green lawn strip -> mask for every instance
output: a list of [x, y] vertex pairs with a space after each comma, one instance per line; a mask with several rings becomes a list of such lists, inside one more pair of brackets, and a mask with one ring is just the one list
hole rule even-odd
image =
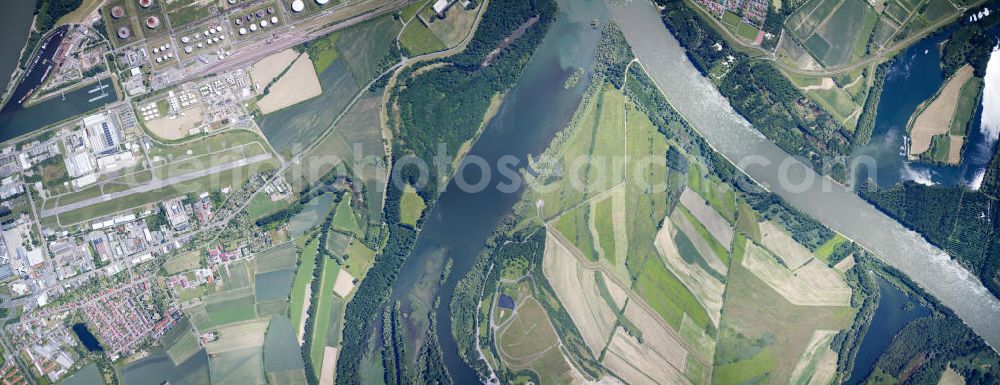
[[973, 76], [962, 86], [954, 115], [953, 116], [950, 132], [953, 135], [966, 135], [968, 130], [969, 124], [973, 117], [982, 93], [983, 85], [983, 79]]
[[826, 242], [814, 251], [814, 255], [821, 260], [825, 262], [829, 262], [829, 257], [839, 245], [847, 241], [848, 240], [839, 234], [834, 234], [836, 235]]
[[708, 244], [717, 257], [725, 264], [729, 265], [729, 253], [721, 243], [717, 240], [715, 238], [704, 225], [699, 222], [688, 210], [681, 205], [678, 205], [676, 209], [682, 213], [692, 225], [698, 233]]
[[616, 265], [614, 228], [613, 217], [613, 197], [609, 196], [596, 204], [596, 210], [595, 227], [598, 233], [597, 235], [601, 249], [602, 249], [604, 258], [612, 265]]
[[415, 56], [443, 50], [447, 47], [433, 34], [434, 33], [418, 20], [414, 20], [405, 26], [400, 37], [400, 43], [409, 56]]
[[345, 197], [339, 202], [332, 222], [332, 226], [334, 229], [359, 236], [363, 236], [363, 232], [357, 222], [351, 203], [350, 195], [345, 195]]
[[306, 292], [312, 281], [315, 268], [315, 257], [318, 250], [318, 241], [313, 240], [304, 246], [299, 256], [299, 262], [293, 282], [293, 286], [291, 296], [291, 304], [290, 313], [293, 329], [297, 334], [302, 320], [302, 312], [304, 305]]
[[339, 265], [331, 260], [324, 263], [319, 292], [313, 296], [318, 299], [315, 315], [316, 319], [313, 325], [312, 335], [307, 337], [312, 339], [310, 355], [312, 362], [314, 368], [322, 368], [324, 350], [327, 345], [327, 338], [328, 330], [331, 325], [331, 309], [334, 304], [334, 294], [333, 290], [337, 275], [340, 269]]
[[555, 226], [556, 230], [565, 237], [591, 261], [598, 261], [598, 255], [594, 247], [593, 241], [587, 217], [589, 213], [589, 207], [585, 205], [576, 208], [565, 214], [556, 221]]
[[426, 207], [426, 205], [422, 198], [417, 194], [415, 189], [411, 185], [407, 184], [404, 189], [403, 195], [400, 202], [400, 221], [406, 224], [415, 225], [421, 216], [423, 211]]
[[635, 285], [638, 291], [658, 314], [675, 330], [679, 330], [685, 312], [692, 320], [703, 328], [707, 328], [711, 325], [711, 321], [707, 313], [695, 297], [665, 266], [660, 258], [648, 257], [643, 265]]

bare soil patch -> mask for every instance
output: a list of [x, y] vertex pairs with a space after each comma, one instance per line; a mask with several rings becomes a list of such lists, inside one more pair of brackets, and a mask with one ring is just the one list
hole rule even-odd
[[956, 111], [961, 88], [973, 74], [972, 66], [966, 65], [961, 68], [948, 80], [937, 94], [926, 105], [922, 105], [923, 109], [918, 108], [918, 115], [912, 118], [910, 130], [911, 142], [909, 154], [913, 156], [920, 155], [929, 149], [934, 136], [949, 132], [954, 115]]
[[350, 294], [354, 287], [354, 277], [348, 272], [343, 268], [339, 270], [334, 286], [334, 291], [339, 297], [346, 298]]
[[258, 106], [263, 114], [267, 114], [320, 95], [322, 91], [319, 80], [308, 54], [302, 54], [291, 66], [275, 83], [270, 86], [268, 94], [258, 101]]
[[269, 84], [300, 55], [292, 49], [286, 49], [265, 58], [252, 65], [251, 70], [251, 77], [257, 87], [261, 90]]
[[812, 253], [806, 248], [797, 242], [787, 233], [777, 225], [770, 221], [760, 222], [760, 227], [763, 246], [780, 258], [789, 269], [794, 270], [812, 259]]
[[682, 372], [647, 347], [640, 343], [633, 337], [619, 330], [612, 339], [605, 356], [604, 365], [620, 376], [628, 383], [638, 385], [690, 384], [689, 380], [685, 378]]
[[695, 296], [705, 308], [715, 325], [719, 325], [723, 303], [724, 283], [718, 280], [696, 263], [689, 263], [682, 258], [674, 242], [673, 237], [677, 230], [676, 230], [668, 217], [664, 222], [655, 239], [655, 245], [667, 267]]
[[147, 128], [156, 136], [167, 140], [179, 140], [193, 134], [192, 130], [203, 125], [203, 109], [199, 106], [195, 106], [194, 108], [190, 108], [175, 116], [164, 116], [159, 118], [144, 122]]
[[824, 265], [820, 261], [813, 259], [793, 272], [784, 266], [778, 263], [773, 254], [753, 243], [749, 243], [742, 265], [792, 304], [803, 306], [850, 306], [851, 291], [839, 273]]
[[680, 201], [697, 220], [702, 223], [716, 239], [725, 247], [727, 251], [731, 251], [732, 240], [734, 233], [732, 226], [714, 209], [703, 199], [696, 193], [688, 188], [685, 188], [681, 195]]
[[543, 261], [543, 273], [552, 286], [557, 296], [573, 320], [592, 353], [597, 357], [605, 345], [612, 333], [617, 317], [614, 310], [609, 307], [600, 295], [593, 271], [585, 269], [581, 266], [568, 247], [573, 247], [563, 244], [551, 231], [547, 236]]

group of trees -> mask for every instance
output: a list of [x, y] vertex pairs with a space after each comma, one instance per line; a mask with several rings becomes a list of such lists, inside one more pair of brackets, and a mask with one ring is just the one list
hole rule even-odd
[[[985, 76], [987, 64], [993, 49], [996, 45], [995, 39], [989, 32], [1000, 20], [1000, 13], [994, 12], [974, 23], [960, 25], [945, 42], [942, 52], [942, 67], [945, 77], [950, 76], [967, 63], [974, 68], [974, 74], [979, 77]], [[974, 8], [969, 12], [976, 13], [982, 9]]]
[[720, 93], [727, 98], [734, 108], [760, 131], [787, 152], [810, 159], [817, 171], [828, 173], [835, 179], [843, 181], [847, 176], [843, 156], [851, 151], [852, 136], [829, 114], [807, 98], [782, 74], [771, 64], [765, 61], [755, 61], [743, 53], [730, 48], [726, 40], [705, 23], [697, 13], [681, 0], [657, 0], [663, 8], [662, 16], [665, 24], [685, 49], [686, 55], [701, 73], [715, 77], [724, 72], [723, 76], [712, 79], [717, 82]]
[[[463, 52], [440, 60], [408, 68], [399, 74], [397, 86], [391, 91], [390, 102], [398, 112], [398, 119], [392, 119], [398, 134], [395, 153], [415, 155], [429, 164], [434, 164], [433, 160], [439, 149], [439, 145], [445, 145], [447, 151], [456, 151], [467, 141], [473, 139], [479, 129], [484, 123], [484, 117], [494, 96], [507, 91], [518, 80], [535, 48], [541, 42], [557, 10], [554, 1], [532, 1], [520, 0], [488, 5], [474, 36]], [[429, 183], [420, 192], [425, 201], [433, 201], [446, 175], [439, 175], [435, 167], [429, 167]], [[504, 41], [522, 26], [529, 26], [524, 33], [512, 41]], [[496, 50], [501, 50], [487, 65], [486, 58]]]
[[986, 188], [980, 191], [972, 191], [962, 186], [927, 186], [909, 181], [888, 187], [881, 187], [873, 183], [866, 184], [858, 190], [859, 195], [905, 226], [924, 235], [928, 241], [946, 251], [963, 265], [979, 276], [984, 285], [995, 295], [1000, 295], [1000, 285], [997, 281], [997, 274], [1000, 269], [1000, 208], [996, 199], [984, 193]]

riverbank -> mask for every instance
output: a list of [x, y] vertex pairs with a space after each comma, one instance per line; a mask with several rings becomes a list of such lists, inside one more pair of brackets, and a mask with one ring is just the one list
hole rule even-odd
[[745, 120], [735, 112], [714, 86], [691, 65], [677, 41], [666, 29], [652, 5], [646, 2], [633, 2], [624, 7], [612, 9], [634, 51], [657, 85], [678, 112], [688, 120], [710, 144], [746, 174], [780, 196], [791, 205], [835, 231], [855, 240], [888, 264], [903, 272], [954, 312], [992, 347], [1000, 346], [1000, 330], [992, 324], [1000, 317], [1000, 301], [989, 293], [976, 277], [918, 234], [909, 230], [857, 196], [854, 192], [841, 185], [831, 183], [766, 139]]

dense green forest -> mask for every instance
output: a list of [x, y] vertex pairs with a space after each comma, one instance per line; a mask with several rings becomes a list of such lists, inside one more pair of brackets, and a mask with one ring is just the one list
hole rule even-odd
[[[904, 225], [922, 234], [933, 244], [943, 249], [978, 276], [987, 288], [996, 295], [1000, 295], [1000, 276], [1000, 213], [997, 200], [986, 194], [986, 181], [982, 191], [972, 191], [963, 187], [927, 186], [908, 181], [889, 187], [880, 187], [871, 182], [858, 189], [859, 195]], [[995, 154], [990, 167], [992, 174], [996, 175], [996, 167], [1000, 165]]]
[[[445, 64], [415, 75], [412, 68], [403, 72], [390, 98], [398, 106], [399, 116], [396, 127], [400, 140], [395, 143], [397, 158], [393, 161], [392, 172], [405, 182], [416, 183], [420, 178], [419, 168], [399, 162], [400, 157], [408, 154], [418, 157], [432, 165], [438, 143], [445, 143], [451, 151], [457, 150], [462, 143], [471, 139], [482, 122], [491, 98], [514, 85], [536, 46], [540, 43], [556, 13], [555, 1], [516, 0], [489, 4], [472, 40], [463, 52], [439, 61]], [[346, 308], [342, 346], [337, 365], [337, 384], [360, 384], [358, 373], [362, 358], [368, 353], [369, 341], [376, 328], [376, 319], [383, 313], [398, 272], [416, 241], [417, 229], [399, 222], [400, 201], [403, 192], [397, 183], [388, 183], [383, 217], [388, 224], [388, 240]], [[421, 378], [445, 381], [435, 368], [440, 359], [436, 340], [432, 340], [421, 353]], [[508, 45], [486, 66], [481, 65], [489, 53], [500, 46], [502, 41], [530, 19], [537, 16], [537, 21], [525, 34]], [[418, 190], [426, 202], [434, 202], [437, 196], [439, 177], [432, 168], [429, 183]]]
[[[945, 77], [950, 76], [961, 67], [968, 63], [973, 67], [975, 76], [981, 77], [985, 76], [988, 61], [996, 42], [988, 31], [994, 28], [1000, 20], [1000, 12], [992, 12], [989, 16], [985, 17], [974, 23], [960, 25], [945, 42], [942, 51], [942, 67]], [[970, 14], [981, 11], [980, 7], [970, 10]]]
[[771, 64], [763, 61], [754, 61], [745, 54], [731, 48], [721, 36], [706, 24], [704, 20], [682, 0], [656, 0], [663, 8], [662, 17], [666, 26], [685, 49], [686, 54], [697, 69], [716, 83], [722, 95], [726, 97], [737, 111], [753, 124], [755, 128], [761, 132], [787, 152], [809, 159], [817, 170], [840, 181], [846, 180], [847, 174], [843, 156], [851, 152], [854, 137], [817, 105], [803, 96], [800, 91]]
[[[532, 1], [520, 0], [488, 5], [474, 36], [462, 53], [417, 67], [408, 68], [400, 74], [397, 86], [393, 88], [390, 100], [398, 114], [398, 119], [392, 119], [399, 140], [395, 141], [396, 154], [416, 156], [430, 165], [428, 184], [418, 190], [426, 202], [434, 201], [440, 184], [444, 183], [450, 172], [441, 173], [434, 161], [435, 156], [448, 156], [449, 161], [466, 141], [473, 139], [482, 123], [492, 98], [507, 91], [519, 78], [535, 48], [545, 36], [549, 24], [556, 14], [555, 1]], [[530, 25], [519, 38], [508, 42], [503, 41], [521, 27]], [[442, 144], [447, 154], [438, 153]], [[490, 54], [499, 48], [498, 56]]]

